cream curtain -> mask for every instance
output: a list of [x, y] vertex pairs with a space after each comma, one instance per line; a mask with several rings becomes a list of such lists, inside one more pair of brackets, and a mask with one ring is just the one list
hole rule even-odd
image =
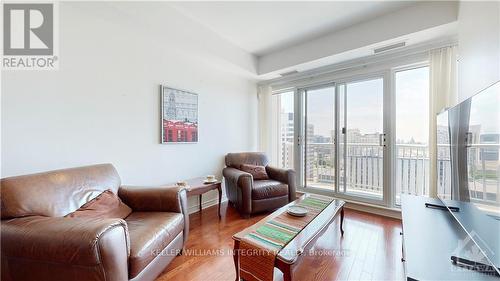
[[429, 192], [431, 197], [437, 197], [437, 157], [436, 134], [436, 115], [446, 108], [453, 106], [458, 102], [457, 85], [457, 46], [450, 46], [430, 51], [430, 77], [429, 120], [430, 124], [429, 129], [429, 147], [430, 169], [430, 187]]
[[272, 91], [270, 86], [266, 85], [258, 85], [258, 121], [259, 129], [258, 127], [259, 135], [259, 141], [258, 148], [259, 146], [259, 151], [264, 152], [271, 158], [272, 152], [272, 117], [271, 119], [272, 112], [271, 97]]

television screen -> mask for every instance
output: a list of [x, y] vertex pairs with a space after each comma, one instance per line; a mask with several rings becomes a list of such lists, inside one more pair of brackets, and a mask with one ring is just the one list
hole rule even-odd
[[[489, 262], [500, 272], [500, 152], [500, 81], [490, 87], [444, 112], [437, 116], [437, 182], [438, 196], [449, 209], [453, 215], [479, 249], [481, 255], [471, 258], [477, 262]], [[480, 256], [484, 257], [484, 261], [481, 260]]]

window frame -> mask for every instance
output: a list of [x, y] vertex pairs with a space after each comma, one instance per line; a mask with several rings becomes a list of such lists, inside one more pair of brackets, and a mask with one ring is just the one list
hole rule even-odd
[[[390, 148], [392, 156], [391, 159], [391, 170], [395, 172], [397, 152], [396, 135], [397, 131], [396, 130], [396, 73], [398, 72], [412, 70], [425, 67], [430, 67], [430, 63], [428, 59], [427, 61], [423, 61], [410, 64], [393, 67], [390, 74], [391, 78], [391, 98], [390, 102], [391, 114], [395, 117], [390, 120], [391, 131], [394, 133], [390, 135], [392, 145]], [[402, 207], [396, 204], [396, 189], [396, 173], [394, 172], [391, 175], [391, 179], [392, 183], [390, 196], [389, 207], [399, 209]], [[429, 73], [429, 88], [431, 87], [430, 82], [430, 70]], [[430, 136], [428, 136], [428, 146], [429, 144]], [[430, 180], [429, 182], [429, 188], [430, 186]]]

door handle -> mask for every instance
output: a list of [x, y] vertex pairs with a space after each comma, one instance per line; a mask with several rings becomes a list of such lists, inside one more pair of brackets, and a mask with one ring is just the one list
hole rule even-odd
[[473, 136], [472, 132], [467, 132], [465, 138], [465, 147], [471, 147], [471, 146], [473, 143]]
[[385, 133], [383, 134], [379, 134], [379, 144], [380, 146], [384, 146], [385, 148], [386, 144], [386, 135]]

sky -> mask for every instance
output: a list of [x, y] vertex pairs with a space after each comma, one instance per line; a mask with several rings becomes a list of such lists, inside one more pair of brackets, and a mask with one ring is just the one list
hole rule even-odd
[[428, 143], [429, 127], [429, 67], [421, 68], [397, 72], [396, 77], [396, 140], [400, 140], [409, 141], [412, 137], [417, 142], [424, 143]]
[[471, 118], [470, 122], [470, 126], [481, 124], [481, 133], [493, 133], [500, 134], [500, 81], [498, 83], [478, 94], [471, 98], [471, 103], [470, 114]]

